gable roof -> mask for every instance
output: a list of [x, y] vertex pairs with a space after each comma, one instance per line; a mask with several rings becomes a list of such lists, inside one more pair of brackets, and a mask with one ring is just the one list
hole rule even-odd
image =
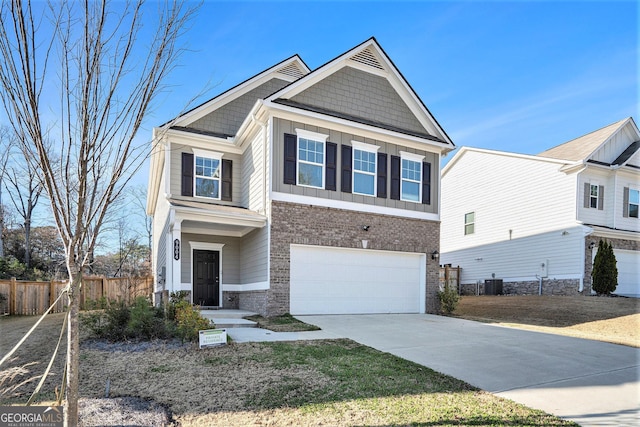
[[587, 162], [596, 152], [601, 147], [614, 135], [630, 121], [633, 122], [633, 118], [626, 118], [597, 130], [552, 148], [538, 154], [538, 156], [558, 159], [576, 162]]
[[[207, 101], [167, 122], [159, 127], [169, 126], [184, 129], [190, 128], [193, 123], [232, 102], [239, 99], [242, 96], [272, 80], [277, 79], [285, 82], [279, 86], [281, 87], [309, 73], [311, 71], [301, 58], [296, 54], [255, 75]], [[213, 131], [212, 136], [226, 137], [231, 135], [225, 134], [217, 134]], [[254, 98], [245, 114], [248, 114], [255, 101]], [[269, 95], [272, 91], [264, 95]]]
[[[313, 71], [272, 94], [264, 101], [335, 117], [359, 123], [432, 140], [453, 147], [453, 142], [436, 120], [419, 97], [375, 39], [373, 37], [321, 66]], [[304, 94], [310, 92], [345, 69], [346, 67], [362, 74], [346, 76], [347, 82], [358, 82], [360, 76], [373, 76], [371, 84], [379, 88], [384, 85], [383, 90], [397, 98], [396, 108], [405, 108], [407, 113], [401, 116], [412, 116], [409, 120], [414, 122], [412, 126], [399, 125], [383, 118], [370, 118], [366, 113], [361, 114], [348, 108], [343, 109], [312, 102]], [[342, 96], [347, 100], [349, 95], [338, 90], [333, 95]], [[341, 76], [334, 80], [341, 80]]]

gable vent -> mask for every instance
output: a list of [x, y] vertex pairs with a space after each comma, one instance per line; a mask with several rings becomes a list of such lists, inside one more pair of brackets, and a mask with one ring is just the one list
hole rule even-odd
[[296, 64], [292, 63], [288, 65], [277, 70], [277, 72], [294, 78], [297, 79], [303, 77], [305, 74]]
[[368, 48], [351, 57], [350, 59], [356, 62], [362, 63], [362, 64], [376, 68], [380, 70], [384, 70], [384, 68], [379, 62], [377, 57], [370, 48]]

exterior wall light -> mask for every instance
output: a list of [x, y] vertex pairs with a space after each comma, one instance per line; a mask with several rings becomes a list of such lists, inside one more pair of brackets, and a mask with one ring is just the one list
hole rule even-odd
[[432, 260], [437, 260], [439, 259], [439, 255], [440, 255], [438, 251], [436, 251], [438, 250], [434, 251], [431, 255]]

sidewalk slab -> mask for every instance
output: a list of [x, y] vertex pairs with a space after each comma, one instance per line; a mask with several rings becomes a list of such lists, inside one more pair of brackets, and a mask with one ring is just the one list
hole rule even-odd
[[260, 328], [227, 328], [227, 334], [235, 342], [241, 343], [248, 342], [266, 342], [287, 341], [308, 340], [329, 339], [344, 338], [333, 333], [321, 330], [317, 331], [291, 332], [275, 332]]

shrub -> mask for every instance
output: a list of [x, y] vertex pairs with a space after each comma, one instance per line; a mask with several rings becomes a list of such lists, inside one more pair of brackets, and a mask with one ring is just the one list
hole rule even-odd
[[616, 290], [618, 275], [616, 258], [610, 243], [600, 240], [598, 247], [598, 251], [594, 259], [592, 274], [592, 289], [598, 294], [608, 295]]
[[198, 309], [194, 308], [191, 304], [186, 301], [179, 301], [175, 306], [176, 335], [184, 341], [195, 341], [199, 335], [199, 330], [212, 329], [214, 327], [208, 319], [203, 318], [200, 314]]
[[446, 284], [443, 290], [438, 292], [438, 300], [440, 301], [441, 309], [447, 314], [451, 314], [456, 308], [459, 301], [459, 296], [456, 289]]
[[159, 309], [155, 308], [147, 298], [143, 297], [137, 297], [129, 310], [129, 319], [126, 326], [125, 335], [131, 338], [154, 339], [166, 338], [169, 335], [167, 329], [164, 318], [164, 313]]

